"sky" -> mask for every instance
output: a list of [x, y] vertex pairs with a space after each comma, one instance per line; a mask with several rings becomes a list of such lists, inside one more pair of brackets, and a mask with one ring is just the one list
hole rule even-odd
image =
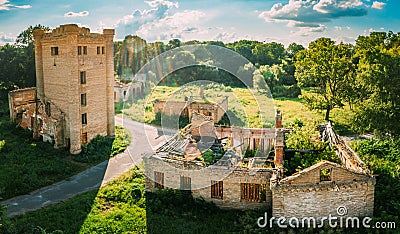
[[121, 40], [127, 35], [137, 35], [149, 42], [158, 41], [167, 42], [172, 39], [178, 38], [182, 41], [195, 40], [203, 41], [208, 40], [218, 40], [228, 43], [243, 39], [269, 42], [273, 41], [281, 43], [286, 46], [293, 42], [306, 46], [312, 41], [322, 37], [328, 37], [338, 42], [354, 43], [359, 35], [369, 35], [371, 31], [400, 32], [400, 1], [394, 0], [243, 0], [97, 0], [0, 0], [0, 45], [7, 43], [13, 43], [18, 34], [30, 26], [40, 24], [51, 28], [55, 28], [60, 25], [73, 23], [90, 28], [91, 32], [100, 32], [105, 28], [112, 28], [116, 30], [115, 40]]

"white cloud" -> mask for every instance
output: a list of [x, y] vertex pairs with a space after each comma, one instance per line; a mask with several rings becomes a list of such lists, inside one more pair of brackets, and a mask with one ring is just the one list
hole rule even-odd
[[207, 34], [209, 29], [205, 29], [199, 26], [199, 22], [205, 19], [206, 15], [204, 12], [196, 10], [186, 10], [184, 11], [175, 13], [175, 14], [167, 16], [156, 21], [146, 23], [141, 25], [137, 31], [137, 35], [138, 35], [149, 40], [160, 40], [167, 41], [174, 38], [178, 38], [183, 39], [187, 38], [191, 35]]
[[292, 31], [292, 35], [296, 36], [300, 36], [304, 37], [309, 36], [314, 33], [321, 33], [326, 31], [327, 29], [328, 28], [324, 25], [321, 24], [317, 27], [302, 27], [297, 31]]
[[367, 11], [364, 3], [360, 0], [289, 0], [289, 3], [285, 4], [279, 3], [274, 4], [269, 11], [264, 11], [259, 14], [259, 17], [263, 19], [267, 22], [286, 22], [291, 27], [295, 27], [306, 28], [305, 31], [315, 31], [308, 28], [320, 28], [321, 23], [329, 22], [333, 19], [344, 17], [363, 16], [367, 14]]
[[371, 7], [372, 8], [381, 10], [382, 9], [386, 6], [386, 3], [382, 2], [374, 1]]
[[160, 6], [160, 5], [164, 5], [168, 7], [169, 8], [175, 7], [178, 8], [179, 6], [178, 2], [173, 3], [173, 2], [168, 1], [164, 0], [154, 0], [152, 1], [145, 1], [149, 6], [154, 8]]
[[11, 43], [15, 42], [15, 39], [17, 39], [10, 34], [7, 34], [3, 32], [0, 32], [0, 46], [1, 46], [7, 43]]
[[179, 7], [178, 3], [174, 3], [166, 0], [155, 0], [153, 1], [144, 1], [152, 8], [147, 10], [141, 10], [137, 9], [131, 15], [126, 15], [117, 21], [117, 23], [115, 27], [117, 31], [122, 31], [121, 33], [124, 35], [132, 34], [136, 34], [136, 31], [142, 26], [146, 24], [155, 22], [164, 18], [168, 16], [168, 13], [170, 9]]
[[343, 26], [345, 27], [341, 26], [334, 26], [334, 28], [336, 31], [351, 30], [351, 27], [349, 26]]
[[[239, 39], [236, 33], [225, 32], [221, 32], [219, 33], [215, 36], [213, 40], [223, 41], [225, 43], [230, 43], [238, 40]], [[249, 37], [247, 34], [247, 38]], [[245, 37], [246, 39], [246, 36]]]
[[64, 14], [64, 17], [85, 17], [89, 15], [89, 12], [87, 11], [84, 11], [80, 12], [68, 12]]
[[9, 0], [0, 0], [0, 11], [8, 11], [12, 9], [28, 9], [32, 7], [31, 5], [24, 5], [20, 6], [11, 4], [10, 5]]
[[22, 5], [20, 6], [15, 6], [15, 8], [24, 9], [28, 9], [33, 7], [30, 5]]

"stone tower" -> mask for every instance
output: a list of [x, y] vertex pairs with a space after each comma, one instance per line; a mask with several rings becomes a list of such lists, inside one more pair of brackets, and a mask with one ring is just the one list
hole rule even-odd
[[[55, 105], [63, 118], [63, 123], [58, 126], [53, 136], [57, 147], [69, 147], [71, 154], [78, 154], [81, 150], [81, 146], [98, 135], [109, 136], [114, 136], [114, 107], [113, 96], [114, 78], [113, 45], [114, 29], [104, 29], [102, 34], [98, 33], [90, 33], [89, 28], [81, 28], [74, 24], [62, 25], [51, 32], [45, 32], [41, 29], [34, 31], [37, 92], [37, 101], [44, 105], [48, 116], [52, 115], [51, 108]], [[36, 129], [43, 129], [43, 128], [37, 120]]]

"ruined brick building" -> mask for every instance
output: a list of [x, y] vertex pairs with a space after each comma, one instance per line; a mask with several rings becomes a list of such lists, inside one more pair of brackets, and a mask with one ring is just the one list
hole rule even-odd
[[81, 146], [98, 135], [109, 136], [114, 136], [114, 102], [113, 97], [114, 85], [113, 41], [114, 29], [104, 29], [102, 34], [98, 33], [91, 33], [88, 28], [80, 27], [74, 24], [62, 25], [48, 33], [40, 29], [34, 32], [35, 46], [36, 78], [36, 89], [29, 89], [12, 91], [9, 95], [10, 111], [10, 117], [19, 122], [22, 127], [32, 129], [35, 137], [42, 136], [44, 140], [53, 142], [56, 148], [67, 147], [73, 155], [81, 152]]
[[186, 117], [190, 120], [195, 113], [201, 114], [209, 117], [216, 123], [221, 120], [225, 113], [228, 109], [228, 96], [222, 97], [214, 101], [210, 101], [205, 98], [204, 91], [204, 87], [205, 86], [201, 85], [199, 91], [199, 95], [185, 96], [184, 100], [158, 100], [160, 99], [153, 100], [154, 114], [161, 113], [164, 115], [171, 116], [175, 116]]
[[[289, 130], [282, 127], [282, 113], [278, 111], [276, 117], [276, 127], [269, 129], [249, 129], [234, 127], [222, 127], [214, 128], [214, 124], [211, 118], [195, 116], [193, 122], [159, 148], [154, 154], [144, 157], [146, 180], [146, 190], [151, 191], [167, 188], [190, 190], [194, 197], [200, 197], [217, 205], [224, 208], [247, 209], [265, 208], [271, 211], [274, 217], [313, 217], [320, 219], [329, 215], [336, 215], [338, 207], [346, 207], [348, 211], [347, 216], [372, 216], [373, 212], [375, 179], [355, 154], [347, 154], [343, 142], [334, 145], [341, 161], [341, 165], [328, 161], [323, 161], [287, 177], [283, 174], [285, 158], [284, 143], [284, 134]], [[201, 156], [209, 149], [216, 155], [221, 152], [221, 148], [225, 148], [225, 153], [217, 160], [210, 164], [205, 163]], [[248, 158], [244, 158], [244, 150], [261, 148], [260, 153]], [[229, 147], [223, 144], [224, 139], [229, 141]], [[274, 149], [272, 155], [268, 153], [270, 149]], [[331, 130], [329, 124], [326, 130]]]

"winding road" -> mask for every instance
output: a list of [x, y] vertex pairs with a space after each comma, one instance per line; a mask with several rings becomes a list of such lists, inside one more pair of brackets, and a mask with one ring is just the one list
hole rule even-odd
[[130, 169], [135, 165], [141, 162], [143, 154], [152, 154], [150, 153], [176, 132], [172, 130], [163, 130], [162, 135], [159, 135], [160, 129], [149, 125], [133, 121], [127, 118], [115, 117], [115, 123], [127, 129], [131, 134], [131, 144], [126, 150], [107, 161], [101, 163], [78, 174], [65, 180], [59, 182], [32, 192], [29, 194], [19, 196], [0, 202], [0, 204], [5, 206], [7, 210], [7, 215], [10, 217], [32, 211], [54, 204], [61, 202], [85, 192], [97, 189], [104, 184], [122, 174]]

